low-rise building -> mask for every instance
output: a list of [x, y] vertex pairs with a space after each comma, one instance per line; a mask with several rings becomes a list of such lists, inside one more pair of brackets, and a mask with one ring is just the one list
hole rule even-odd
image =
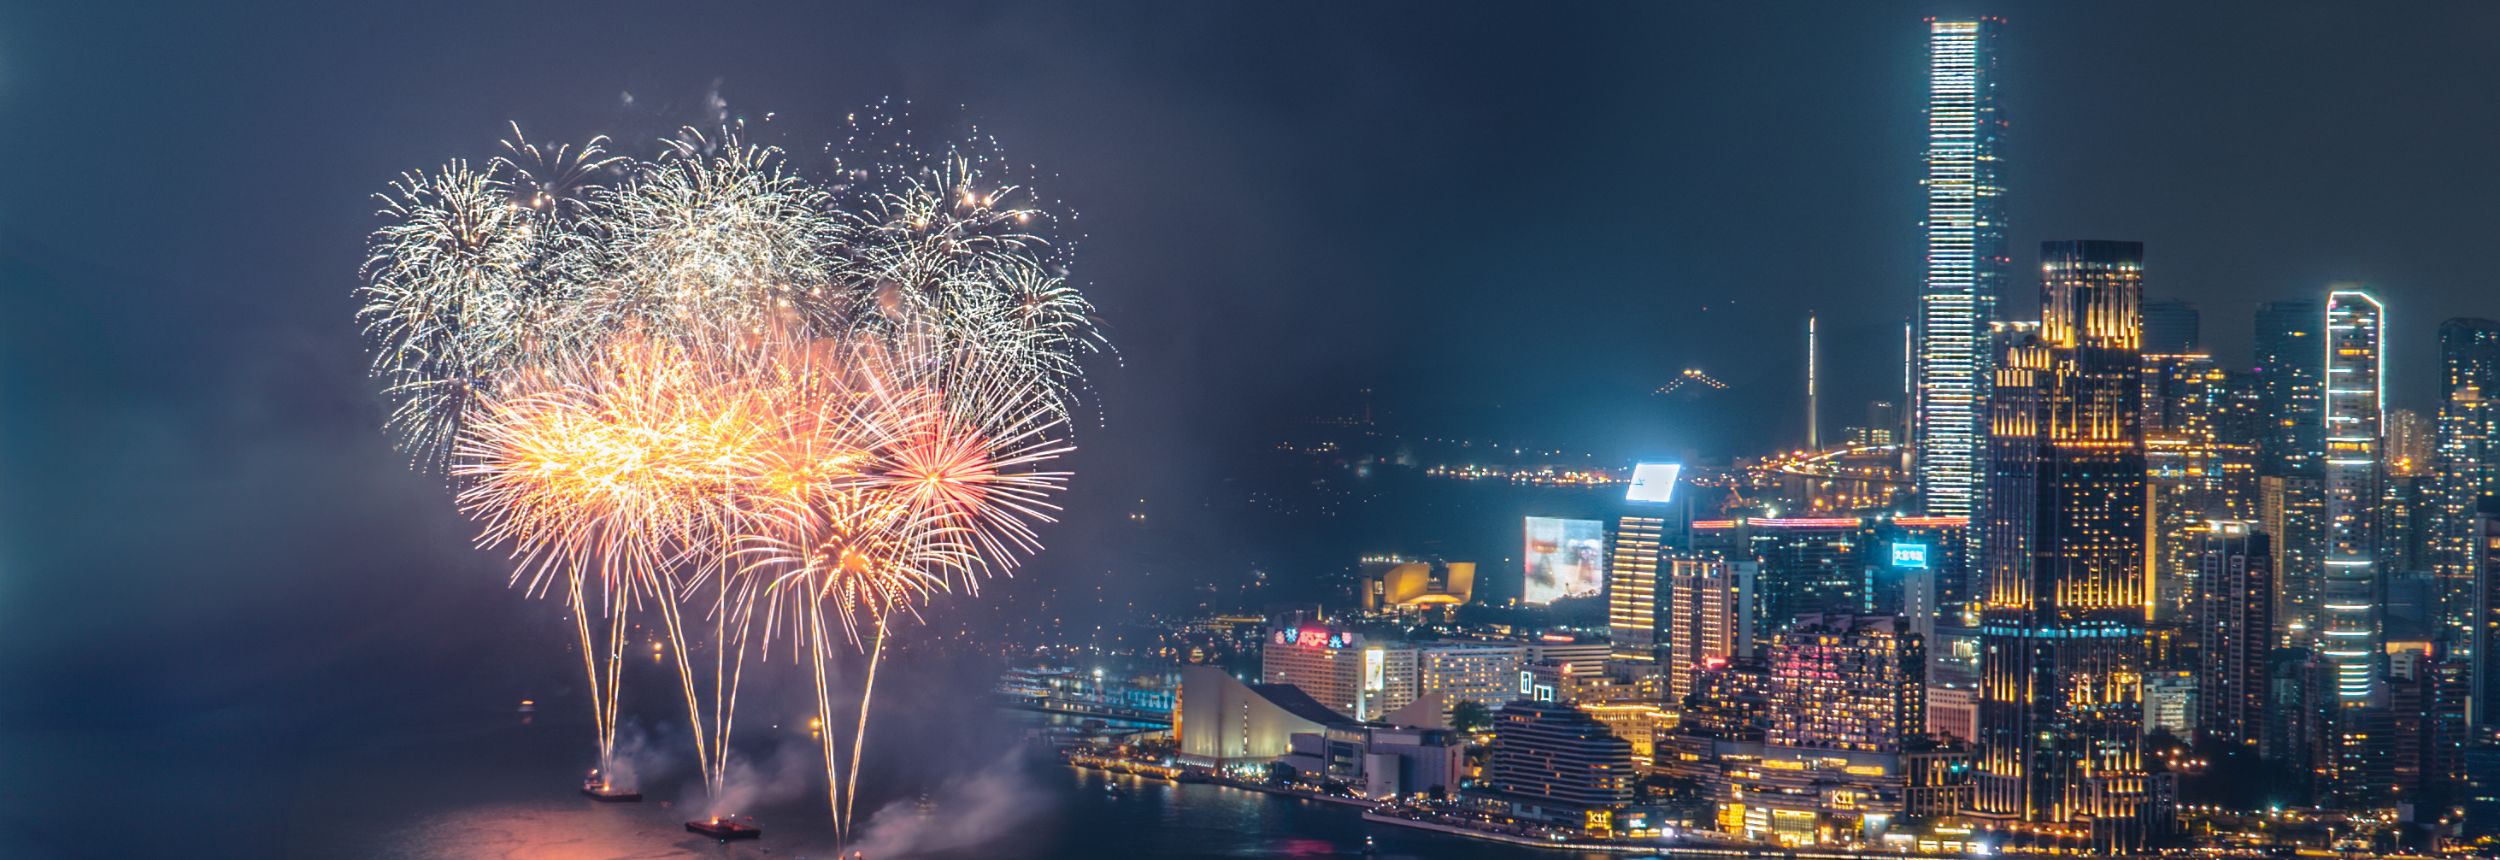
[[1346, 719], [1291, 685], [1247, 684], [1214, 666], [1187, 666], [1182, 669], [1182, 682], [1173, 730], [1179, 750], [1177, 759], [1183, 764], [1233, 771], [1255, 771], [1291, 751], [1292, 735], [1322, 731], [1326, 726]]
[[1469, 701], [1490, 711], [1520, 696], [1519, 674], [1524, 664], [1527, 648], [1519, 643], [1453, 642], [1420, 646], [1418, 658], [1419, 696], [1439, 693], [1451, 706]]
[[1467, 793], [1471, 800], [1515, 818], [1549, 824], [1608, 830], [1615, 812], [1631, 803], [1634, 773], [1631, 746], [1586, 711], [1564, 703], [1521, 700], [1506, 704], [1497, 719], [1488, 764], [1481, 779]]
[[1454, 732], [1442, 729], [1339, 724], [1319, 732], [1297, 733], [1291, 739], [1291, 753], [1279, 760], [1300, 773], [1343, 782], [1366, 797], [1382, 800], [1423, 796], [1445, 796], [1457, 789], [1465, 773], [1464, 741]]

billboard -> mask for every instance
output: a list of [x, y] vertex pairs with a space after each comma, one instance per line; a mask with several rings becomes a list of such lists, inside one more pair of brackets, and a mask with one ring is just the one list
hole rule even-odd
[[1562, 597], [1591, 597], [1602, 593], [1604, 565], [1604, 534], [1602, 521], [1528, 516], [1525, 520], [1525, 572], [1523, 602], [1532, 605], [1544, 605]]
[[1929, 568], [1929, 548], [1926, 544], [1903, 542], [1896, 542], [1891, 545], [1891, 565], [1897, 568], [1919, 569], [1923, 570]]
[[1680, 464], [1668, 463], [1637, 463], [1634, 469], [1626, 496], [1627, 501], [1638, 502], [1666, 502], [1670, 500], [1673, 488], [1681, 469]]

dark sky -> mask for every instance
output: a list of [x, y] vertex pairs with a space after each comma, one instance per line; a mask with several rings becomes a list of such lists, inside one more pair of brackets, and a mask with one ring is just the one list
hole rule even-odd
[[[719, 92], [735, 112], [831, 129], [843, 114], [888, 96], [982, 124], [1083, 215], [1080, 267], [1124, 360], [1096, 367], [1103, 426], [1087, 428], [1070, 518], [1053, 542], [1081, 544], [1134, 498], [1187, 499], [1284, 418], [1342, 408], [1367, 384], [1416, 432], [1520, 432], [1617, 457], [1690, 447], [1655, 430], [1645, 390], [1694, 365], [1731, 381], [1720, 437], [1795, 441], [1803, 309], [1825, 313], [1835, 425], [1898, 387], [1898, 330], [1918, 283], [1923, 16], [1988, 8], [1818, 2], [1497, 7], [1320, 3], [948, 4], [118, 4], [9, 2], [0, 11], [0, 384], [0, 733], [191, 718], [309, 680], [493, 652], [524, 616], [434, 479], [408, 473], [382, 436], [350, 298], [376, 191], [400, 171], [490, 153], [509, 120], [550, 138], [622, 130], [621, 93], [662, 110]], [[2426, 403], [2434, 325], [2447, 315], [2500, 315], [2487, 255], [2500, 202], [2500, 6], [2096, 3], [2011, 5], [2004, 45], [2017, 273], [2046, 237], [2144, 240], [2151, 293], [2197, 301], [2220, 356], [2245, 364], [2252, 305], [2350, 278], [2375, 282], [2391, 305], [2400, 403]], [[1031, 576], [1076, 576], [1067, 567], [1046, 556]]]

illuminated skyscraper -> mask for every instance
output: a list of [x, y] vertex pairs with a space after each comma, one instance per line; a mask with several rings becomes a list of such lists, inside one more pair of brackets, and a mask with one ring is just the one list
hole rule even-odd
[[2261, 303], [2256, 314], [2255, 347], [2261, 397], [2272, 432], [2264, 442], [2266, 475], [2314, 474], [2320, 449], [2320, 382], [2323, 372], [2322, 308], [2314, 301], [2298, 300]]
[[2338, 698], [2350, 702], [2369, 699], [2377, 674], [2378, 602], [2376, 509], [2383, 477], [2381, 372], [2383, 307], [2365, 292], [2338, 289], [2330, 293], [2326, 319], [2326, 389], [2323, 403], [2326, 573], [2323, 589], [2320, 652], [2336, 664]]
[[2143, 355], [2143, 433], [2151, 492], [2149, 515], [2156, 533], [2152, 565], [2157, 623], [2175, 628], [2187, 621], [2186, 609], [2199, 574], [2202, 547], [2209, 521], [2247, 515], [2235, 512], [2248, 500], [2234, 497], [2241, 489], [2226, 473], [2218, 418], [2224, 403], [2224, 373], [2205, 354], [2147, 354]]
[[1660, 517], [1625, 515], [1619, 519], [1610, 559], [1607, 584], [1608, 616], [1614, 659], [1638, 662], [1657, 662], [1662, 641], [1659, 635], [1660, 600], [1667, 595], [1660, 582], [1661, 549], [1665, 520]]
[[2146, 469], [2141, 427], [2140, 317], [2142, 245], [2133, 242], [2073, 241], [2043, 244], [2042, 318], [2036, 330], [2012, 336], [1995, 372], [1991, 406], [1988, 503], [1983, 511], [1985, 593], [1981, 618], [1980, 755], [1974, 815], [2006, 827], [2021, 821], [2034, 831], [2068, 831], [2106, 850], [2140, 848], [2149, 837], [2151, 779], [2142, 763], [2142, 680], [2147, 669]]
[[1998, 20], [1931, 21], [1930, 46], [1929, 144], [1926, 159], [1926, 271], [1917, 336], [1917, 480], [1932, 515], [1969, 515], [1974, 508], [1990, 357], [1986, 349], [1988, 324], [1993, 320], [2010, 259], [2006, 244], [2000, 147], [2007, 123], [1996, 101]]
[[2266, 302], [2256, 312], [2257, 393], [2264, 431], [2258, 436], [2258, 472], [2262, 479], [2261, 506], [2267, 530], [2276, 542], [2279, 581], [2277, 625], [2295, 636], [2287, 645], [2308, 648], [2315, 629], [2323, 572], [2323, 506], [2319, 469], [2323, 452], [2321, 407], [2324, 352], [2322, 307], [2313, 300]]
[[2431, 566], [2442, 587], [2441, 624], [2459, 645], [2469, 644], [2474, 614], [2472, 525], [2479, 497], [2500, 492], [2500, 404], [2493, 399], [2500, 396], [2500, 321], [2461, 318], [2444, 321], [2439, 330], [2442, 365], [2442, 399], [2435, 426], [2434, 533], [2429, 536]]
[[2340, 289], [2329, 292], [2325, 323], [2322, 486], [2324, 490], [2324, 560], [2317, 651], [2333, 667], [2334, 731], [2324, 769], [2328, 788], [2341, 799], [2360, 800], [2370, 793], [2375, 754], [2369, 711], [2381, 705], [2383, 576], [2378, 561], [2378, 513], [2383, 475], [2383, 305], [2361, 290]]

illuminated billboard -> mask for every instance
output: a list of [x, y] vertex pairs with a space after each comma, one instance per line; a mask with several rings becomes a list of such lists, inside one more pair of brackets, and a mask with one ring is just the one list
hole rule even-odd
[[1360, 644], [1361, 637], [1355, 633], [1343, 631], [1332, 631], [1326, 628], [1313, 625], [1280, 628], [1271, 632], [1270, 643], [1276, 645], [1289, 645], [1336, 650]]
[[1637, 463], [1634, 469], [1626, 496], [1627, 501], [1640, 502], [1666, 502], [1670, 500], [1675, 483], [1680, 473], [1681, 464], [1667, 463]]
[[1896, 542], [1891, 545], [1892, 567], [1924, 570], [1929, 567], [1929, 548], [1927, 544]]
[[1525, 519], [1525, 572], [1523, 602], [1532, 605], [1543, 605], [1563, 597], [1591, 597], [1599, 595], [1603, 589], [1604, 545], [1603, 523], [1594, 520], [1529, 517]]

